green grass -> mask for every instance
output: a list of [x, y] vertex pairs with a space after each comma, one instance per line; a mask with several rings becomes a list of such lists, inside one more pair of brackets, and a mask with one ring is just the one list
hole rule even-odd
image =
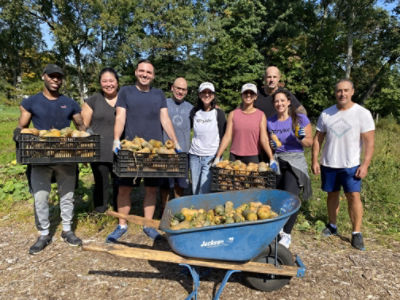
[[17, 107], [0, 106], [0, 165], [3, 165], [15, 159], [15, 144], [12, 138], [13, 136], [13, 130], [17, 127], [18, 123], [19, 115], [19, 108]]
[[[400, 125], [396, 123], [394, 119], [382, 119], [377, 126], [374, 156], [370, 167], [368, 176], [363, 180], [362, 199], [364, 207], [363, 231], [366, 235], [373, 234], [376, 240], [384, 241], [387, 236], [400, 241], [400, 199], [398, 189], [398, 181], [400, 177], [400, 140], [396, 137], [400, 136]], [[32, 197], [28, 191], [25, 173], [25, 167], [15, 163], [15, 145], [12, 139], [12, 133], [18, 122], [19, 112], [17, 107], [0, 107], [0, 215], [9, 214], [11, 219], [20, 221], [29, 218], [33, 218]], [[100, 233], [104, 235], [112, 230], [116, 223], [116, 219], [106, 216], [91, 214], [92, 206], [92, 190], [93, 178], [89, 166], [80, 165], [80, 176], [79, 185], [75, 193], [76, 207], [75, 211], [77, 228], [90, 234]], [[314, 232], [317, 237], [327, 219], [326, 204], [326, 194], [320, 188], [320, 176], [313, 176], [310, 171], [314, 196], [307, 202], [302, 204], [301, 213], [298, 218], [295, 228], [300, 231]], [[351, 226], [347, 210], [347, 201], [342, 193], [338, 221], [338, 225], [341, 232], [350, 234]], [[143, 215], [142, 207], [143, 189], [139, 188], [132, 192], [132, 213]], [[58, 197], [56, 191], [56, 184], [49, 199], [53, 212], [58, 210]], [[305, 154], [310, 167], [310, 149], [306, 149]], [[228, 158], [229, 148], [224, 152], [224, 158]], [[155, 216], [159, 217], [161, 213], [158, 206]], [[54, 219], [59, 218], [59, 214], [55, 212]]]

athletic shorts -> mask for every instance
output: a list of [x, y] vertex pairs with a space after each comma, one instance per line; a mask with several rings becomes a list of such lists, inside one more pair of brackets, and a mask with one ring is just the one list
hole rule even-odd
[[361, 192], [361, 179], [354, 176], [359, 166], [354, 167], [350, 168], [333, 168], [321, 166], [321, 182], [322, 180], [321, 188], [326, 192], [335, 192], [340, 191], [342, 185], [345, 193], [354, 192]]
[[[119, 186], [124, 186], [137, 187], [139, 186], [142, 179], [141, 177], [137, 177], [135, 181], [134, 179], [136, 178], [126, 177], [118, 177], [116, 180], [116, 184]], [[144, 186], [149, 187], [156, 187], [160, 186], [161, 182], [160, 178], [143, 178], [144, 184]]]

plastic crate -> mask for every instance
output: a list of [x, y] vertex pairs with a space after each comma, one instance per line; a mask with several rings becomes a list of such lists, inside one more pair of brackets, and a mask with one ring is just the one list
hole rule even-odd
[[188, 173], [188, 158], [187, 153], [169, 154], [138, 153], [135, 153], [128, 150], [119, 150], [117, 155], [114, 156], [113, 172], [120, 177], [182, 177], [186, 178]]
[[19, 134], [16, 152], [17, 162], [21, 164], [42, 164], [65, 163], [94, 162], [99, 161], [100, 157], [100, 135], [92, 135], [88, 137], [51, 137], [41, 138], [37, 136], [29, 134]]
[[242, 170], [231, 170], [215, 167], [211, 167], [212, 177], [211, 190], [216, 192], [234, 190], [242, 190], [252, 188], [268, 188], [272, 189], [276, 188], [276, 175], [274, 171], [258, 172]]

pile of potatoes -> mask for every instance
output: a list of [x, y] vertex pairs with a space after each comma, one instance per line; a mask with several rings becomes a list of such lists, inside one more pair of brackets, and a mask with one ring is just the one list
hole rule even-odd
[[39, 130], [35, 128], [24, 128], [21, 130], [21, 134], [29, 134], [37, 136], [44, 138], [49, 137], [87, 137], [91, 135], [85, 131], [76, 130], [72, 128], [68, 127], [67, 127], [60, 130], [56, 129], [44, 130]]
[[174, 141], [168, 140], [164, 144], [160, 141], [151, 139], [147, 142], [144, 138], [136, 137], [132, 140], [127, 140], [125, 139], [121, 141], [121, 150], [128, 150], [132, 152], [139, 153], [143, 153], [164, 154], [176, 154]]
[[[250, 162], [250, 163], [246, 165], [246, 164], [239, 160], [232, 162], [228, 160], [222, 160], [216, 164], [216, 167], [219, 168], [227, 170], [241, 171], [258, 172], [264, 172], [269, 171], [271, 170], [268, 164], [268, 163], [263, 162], [257, 163], [259, 164], [255, 163]], [[242, 172], [236, 172], [240, 174]]]
[[224, 205], [218, 205], [213, 209], [207, 211], [203, 209], [182, 208], [180, 212], [175, 214], [171, 220], [170, 227], [173, 230], [177, 230], [193, 228], [199, 228], [208, 226], [238, 223], [249, 221], [255, 221], [275, 218], [279, 215], [271, 210], [271, 206], [257, 202], [244, 203], [234, 209], [234, 205], [231, 201], [227, 201]]

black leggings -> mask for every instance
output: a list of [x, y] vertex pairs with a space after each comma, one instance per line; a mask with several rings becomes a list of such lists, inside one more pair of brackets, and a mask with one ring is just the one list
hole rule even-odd
[[232, 161], [238, 160], [242, 161], [242, 162], [247, 164], [251, 162], [255, 163], [259, 163], [259, 157], [258, 155], [252, 156], [239, 156], [232, 153], [230, 153], [229, 160]]
[[[115, 209], [116, 203], [116, 198], [118, 189], [115, 182], [115, 176], [112, 170], [112, 163], [99, 162], [99, 163], [90, 163], [92, 170], [95, 182], [94, 187], [93, 198], [94, 208], [101, 207], [107, 208], [108, 204], [112, 204]], [[111, 186], [112, 181], [113, 193], [113, 201], [109, 201], [109, 190]]]
[[[287, 191], [297, 196], [300, 194], [300, 189], [298, 185], [296, 176], [293, 172], [289, 163], [278, 158], [281, 175], [277, 175], [277, 188], [283, 190]], [[290, 234], [293, 228], [297, 218], [299, 211], [295, 212], [297, 213], [292, 214], [283, 228], [283, 232]]]

